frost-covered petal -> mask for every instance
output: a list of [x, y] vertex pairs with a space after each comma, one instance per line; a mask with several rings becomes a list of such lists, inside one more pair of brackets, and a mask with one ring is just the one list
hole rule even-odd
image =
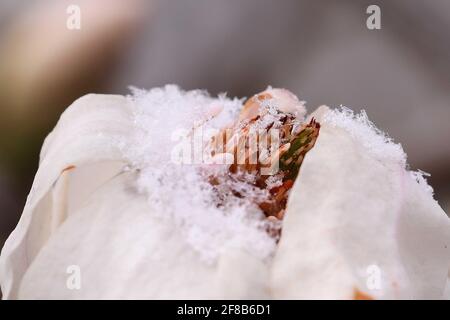
[[[216, 265], [206, 265], [184, 240], [174, 224], [153, 214], [152, 209], [144, 195], [138, 193], [134, 186], [136, 172], [123, 172], [107, 182], [86, 200], [84, 205], [63, 224], [48, 241], [27, 271], [23, 279], [18, 298], [25, 299], [154, 299], [268, 298], [267, 289], [264, 282], [267, 277], [267, 269], [257, 260], [236, 250], [223, 254]], [[80, 268], [80, 290], [71, 290], [65, 285], [70, 275], [66, 271], [72, 264]]]
[[[374, 136], [361, 136], [366, 129], [358, 130], [341, 122], [341, 127], [326, 118], [332, 111], [322, 107], [315, 115], [322, 124], [320, 135], [315, 146], [308, 154], [303, 163], [299, 177], [292, 190], [283, 224], [283, 232], [275, 258], [272, 273], [273, 294], [277, 298], [314, 298], [353, 299], [361, 295], [374, 298], [441, 298], [444, 290], [450, 259], [450, 221], [426, 188], [417, 182], [415, 177], [404, 168], [404, 161], [400, 153], [395, 154], [396, 146], [392, 146], [375, 132], [365, 132]], [[376, 141], [369, 145], [370, 140]]]
[[[166, 213], [151, 206], [146, 193], [138, 190], [138, 171], [130, 169], [127, 154], [124, 150], [136, 141], [135, 106], [132, 100], [119, 96], [89, 95], [78, 100], [63, 114], [56, 128], [47, 138], [42, 149], [40, 166], [21, 220], [2, 251], [1, 262], [1, 282], [5, 298], [228, 298], [268, 298], [268, 290], [266, 282], [268, 270], [266, 263], [235, 246], [219, 252], [217, 260], [212, 264], [206, 263], [186, 240]], [[71, 291], [65, 284], [70, 275], [65, 272], [72, 265], [80, 266], [83, 290]]]

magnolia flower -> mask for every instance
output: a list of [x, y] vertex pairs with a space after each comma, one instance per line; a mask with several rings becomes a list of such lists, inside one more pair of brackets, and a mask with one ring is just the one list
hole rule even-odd
[[[212, 98], [200, 91], [184, 92], [172, 85], [148, 91], [135, 90], [132, 96], [102, 95], [87, 95], [74, 102], [64, 113], [42, 147], [39, 167], [19, 223], [5, 244], [0, 256], [0, 280], [4, 297], [8, 299], [56, 298], [61, 299], [133, 299], [223, 298], [240, 299], [266, 298], [283, 299], [395, 299], [448, 298], [448, 274], [450, 262], [450, 220], [435, 200], [421, 172], [408, 171], [402, 148], [373, 126], [364, 113], [356, 115], [348, 109], [333, 109], [323, 106], [307, 117], [304, 104], [288, 91], [271, 88], [249, 100], [243, 107], [240, 99]], [[189, 164], [172, 161], [175, 150], [195, 136], [195, 128], [208, 129], [200, 144], [213, 159], [225, 154], [225, 164]], [[248, 143], [255, 129], [265, 132], [274, 129], [281, 133], [278, 148], [258, 149], [256, 155], [263, 158], [265, 164], [249, 162], [250, 152], [240, 164], [235, 134]], [[274, 162], [280, 169], [272, 175], [263, 174], [263, 168], [273, 168]], [[217, 141], [223, 142], [228, 148], [218, 148]], [[77, 286], [70, 285], [76, 276]], [[232, 138], [223, 133], [231, 130]]]

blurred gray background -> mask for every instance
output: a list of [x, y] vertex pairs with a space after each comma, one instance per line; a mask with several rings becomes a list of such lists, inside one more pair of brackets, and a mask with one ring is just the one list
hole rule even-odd
[[[45, 136], [55, 124], [61, 112], [76, 98], [88, 92], [127, 94], [129, 85], [148, 88], [174, 82], [185, 89], [205, 88], [212, 94], [226, 91], [231, 96], [249, 96], [269, 86], [288, 88], [306, 102], [310, 111], [323, 103], [331, 106], [346, 105], [356, 110], [365, 109], [372, 121], [403, 145], [413, 169], [419, 168], [432, 174], [429, 180], [441, 205], [448, 213], [450, 202], [450, 41], [450, 0], [331, 1], [320, 0], [236, 0], [96, 1], [92, 0], [50, 1], [0, 0], [0, 246], [17, 223], [37, 167], [39, 150]], [[368, 30], [366, 26], [366, 9], [371, 3], [381, 7], [381, 30]], [[81, 30], [66, 29], [68, 4], [77, 4], [81, 10]]]

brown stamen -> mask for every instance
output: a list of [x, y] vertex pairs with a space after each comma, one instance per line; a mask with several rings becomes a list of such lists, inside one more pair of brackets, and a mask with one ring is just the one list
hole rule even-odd
[[[283, 219], [287, 204], [290, 191], [299, 173], [300, 167], [307, 152], [312, 149], [319, 135], [320, 125], [313, 117], [309, 123], [300, 124], [299, 120], [292, 114], [279, 111], [275, 114], [270, 114], [270, 118], [265, 118], [268, 113], [261, 109], [261, 101], [273, 98], [268, 94], [260, 94], [249, 99], [246, 103], [239, 119], [234, 128], [240, 143], [245, 146], [243, 151], [236, 146], [233, 150], [234, 162], [229, 168], [229, 174], [221, 177], [214, 177], [212, 181], [215, 186], [227, 181], [239, 182], [267, 191], [267, 197], [263, 200], [255, 198], [255, 202], [264, 213], [269, 220], [279, 220]], [[260, 150], [260, 144], [256, 150], [257, 163], [254, 164], [255, 150], [252, 154], [248, 147], [251, 135], [258, 131], [262, 130], [268, 134], [271, 129], [278, 129], [280, 145], [277, 151], [270, 150], [271, 139], [269, 141], [268, 150]], [[279, 185], [271, 186], [268, 180], [270, 176], [262, 174], [262, 169], [267, 169], [277, 164], [278, 161], [279, 172], [277, 174]], [[223, 141], [225, 146], [228, 142], [222, 132], [214, 141]], [[269, 155], [265, 162], [259, 160], [263, 151]], [[243, 196], [238, 190], [230, 190], [231, 194]], [[246, 174], [250, 174], [254, 179], [248, 182]], [[262, 121], [272, 119], [269, 123]], [[262, 138], [258, 136], [258, 144]], [[243, 156], [245, 161], [240, 161]], [[213, 149], [212, 153], [218, 152]]]

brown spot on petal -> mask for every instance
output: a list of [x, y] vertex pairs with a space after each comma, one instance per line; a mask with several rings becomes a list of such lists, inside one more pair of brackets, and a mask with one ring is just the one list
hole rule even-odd
[[359, 289], [355, 288], [354, 290], [354, 294], [353, 299], [356, 300], [373, 300], [375, 299], [371, 296], [365, 293], [360, 291]]
[[261, 101], [263, 101], [267, 99], [271, 99], [272, 97], [272, 95], [268, 93], [261, 93], [257, 95], [257, 99]]
[[74, 165], [70, 165], [68, 166], [61, 171], [61, 173], [71, 170], [77, 167]]

